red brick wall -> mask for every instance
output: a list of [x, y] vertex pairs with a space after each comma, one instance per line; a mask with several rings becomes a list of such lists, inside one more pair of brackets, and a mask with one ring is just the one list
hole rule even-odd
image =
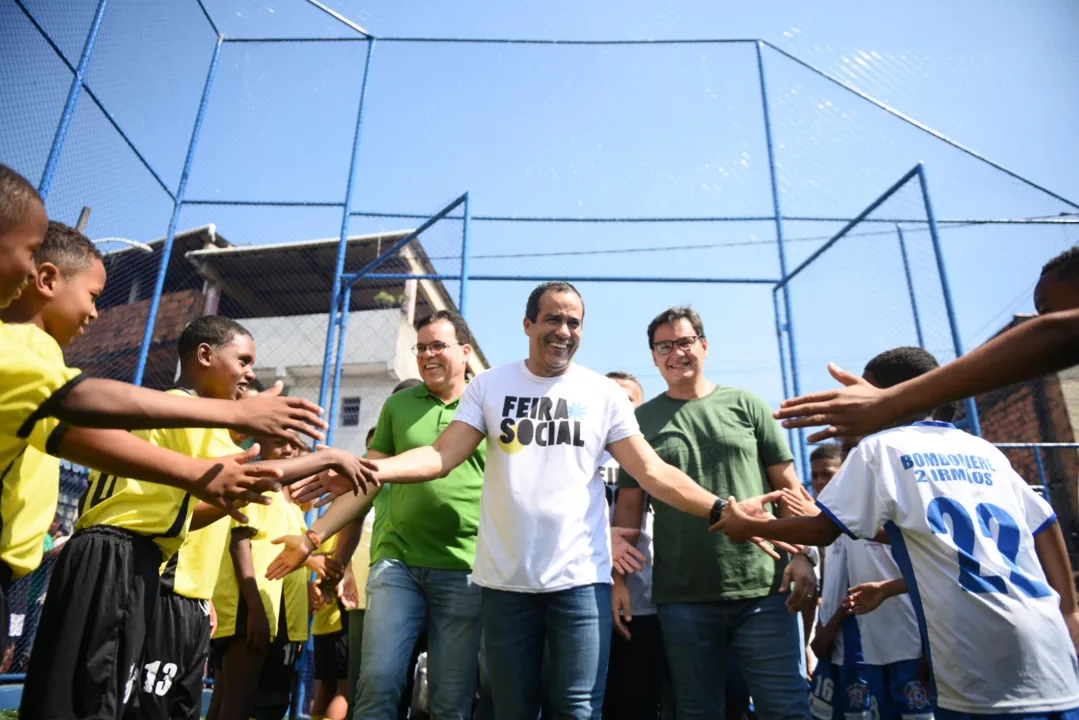
[[[80, 368], [89, 375], [128, 381], [133, 379], [149, 305], [148, 299], [104, 309], [85, 335], [76, 339], [65, 350], [65, 357], [69, 365]], [[205, 299], [199, 291], [188, 290], [161, 296], [144, 378], [144, 385], [161, 388], [171, 384], [175, 376], [176, 358], [175, 344], [187, 323], [202, 313]]]
[[[1075, 439], [1059, 377], [1052, 375], [981, 396], [977, 400], [983, 437], [989, 441], [1002, 443], [1049, 442], [1073, 443]], [[1071, 552], [1073, 565], [1079, 566], [1079, 500], [1076, 488], [1076, 479], [1079, 475], [1079, 453], [1075, 450], [1047, 449], [1042, 451], [1042, 460], [1052, 503], [1057, 513]], [[1039, 483], [1034, 451], [1022, 449], [1003, 450], [1018, 473], [1031, 484]]]

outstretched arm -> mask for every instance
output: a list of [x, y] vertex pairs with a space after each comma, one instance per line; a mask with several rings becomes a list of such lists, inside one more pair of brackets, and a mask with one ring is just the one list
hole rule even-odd
[[193, 458], [149, 443], [125, 431], [60, 426], [50, 439], [55, 454], [72, 462], [120, 477], [129, 477], [180, 488], [243, 522], [247, 519], [236, 507], [234, 501], [269, 505], [270, 498], [261, 496], [263, 492], [279, 489], [278, 478], [280, 470], [247, 462], [259, 452], [257, 445], [242, 454], [209, 460]]
[[444, 477], [468, 458], [484, 439], [484, 434], [462, 421], [453, 421], [439, 436], [431, 446], [415, 448], [399, 455], [373, 462], [377, 467], [376, 478], [378, 482], [405, 483], [422, 482]]
[[88, 378], [75, 385], [47, 409], [50, 414], [76, 425], [129, 430], [188, 427], [225, 428], [250, 435], [267, 436], [299, 441], [298, 432], [322, 440], [321, 430], [327, 426], [321, 417], [322, 411], [317, 405], [301, 398], [280, 396], [281, 384], [254, 397], [238, 401], [183, 397], [106, 379]]
[[798, 397], [785, 401], [774, 416], [785, 420], [784, 427], [830, 426], [808, 438], [812, 442], [842, 435], [866, 435], [919, 413], [929, 411], [943, 404], [977, 395], [1074, 366], [1079, 363], [1079, 309], [1043, 315], [1004, 333], [956, 360], [921, 376], [884, 390], [875, 389], [863, 380], [829, 364], [829, 372], [847, 387]]
[[756, 537], [779, 542], [802, 545], [828, 546], [838, 538], [842, 530], [824, 513], [813, 516], [772, 519], [748, 514], [732, 496], [715, 528], [722, 531], [733, 541], [742, 542]]
[[634, 435], [610, 444], [607, 448], [611, 455], [627, 473], [635, 479], [645, 491], [658, 500], [685, 513], [707, 519], [714, 505], [719, 498], [706, 490], [682, 472], [662, 460], [642, 436]]

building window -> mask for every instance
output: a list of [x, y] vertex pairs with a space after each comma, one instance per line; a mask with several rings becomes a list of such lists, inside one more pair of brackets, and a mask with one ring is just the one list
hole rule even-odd
[[341, 424], [345, 427], [359, 427], [361, 399], [360, 397], [347, 397], [343, 399], [341, 415]]

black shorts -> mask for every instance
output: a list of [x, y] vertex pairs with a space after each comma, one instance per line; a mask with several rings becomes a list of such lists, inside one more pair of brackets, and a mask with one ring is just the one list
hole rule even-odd
[[210, 633], [209, 601], [183, 597], [163, 588], [158, 599], [155, 619], [144, 644], [142, 673], [138, 682], [138, 707], [128, 707], [128, 720], [199, 720], [201, 713], [204, 670], [209, 651]]
[[152, 624], [159, 587], [160, 553], [151, 539], [114, 526], [99, 525], [77, 531], [66, 543], [55, 564], [30, 658], [19, 715], [40, 720], [71, 720], [79, 718], [121, 718], [134, 689], [147, 630]]
[[263, 707], [289, 704], [295, 676], [295, 667], [304, 643], [289, 640], [285, 603], [282, 598], [279, 614], [278, 628], [274, 639], [269, 646], [260, 673], [257, 706]]
[[314, 676], [316, 680], [334, 683], [339, 680], [348, 680], [348, 640], [346, 632], [342, 630], [326, 634], [314, 636]]

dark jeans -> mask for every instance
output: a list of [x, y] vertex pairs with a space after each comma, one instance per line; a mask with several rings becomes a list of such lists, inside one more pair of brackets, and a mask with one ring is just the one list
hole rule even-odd
[[609, 664], [603, 710], [603, 718], [610, 720], [656, 720], [661, 717], [664, 689], [668, 682], [668, 674], [662, 635], [658, 615], [635, 616], [630, 624], [631, 640], [627, 640], [616, 633], [612, 634]]
[[[483, 589], [483, 600], [485, 673], [489, 678], [495, 716], [499, 720], [537, 720], [546, 683], [549, 690], [550, 711], [561, 720], [598, 720], [601, 716], [612, 627], [610, 585], [602, 583], [546, 593], [523, 593]], [[550, 658], [549, 676], [544, 680], [542, 671], [545, 648]]]

